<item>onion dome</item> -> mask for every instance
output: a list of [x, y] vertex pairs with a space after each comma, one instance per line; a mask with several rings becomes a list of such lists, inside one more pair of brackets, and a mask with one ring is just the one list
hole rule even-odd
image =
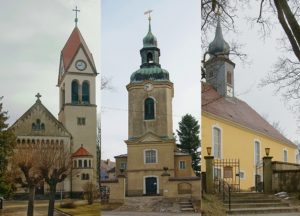
[[214, 39], [209, 45], [208, 53], [212, 56], [219, 55], [229, 55], [230, 47], [228, 43], [224, 40], [220, 23], [220, 17], [218, 17], [217, 25], [215, 34], [215, 38]]
[[151, 29], [151, 24], [149, 19], [149, 29], [147, 34], [143, 39], [143, 46], [144, 48], [149, 47], [157, 47], [157, 41], [156, 37], [152, 34]]

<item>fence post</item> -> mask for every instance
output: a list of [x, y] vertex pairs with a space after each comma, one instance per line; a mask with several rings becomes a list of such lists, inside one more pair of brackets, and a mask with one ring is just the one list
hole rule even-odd
[[206, 193], [209, 193], [210, 194], [214, 192], [214, 188], [213, 175], [213, 162], [214, 156], [204, 156], [204, 158], [206, 162]]
[[274, 158], [270, 156], [266, 156], [264, 157], [263, 158], [263, 189], [264, 193], [272, 193], [272, 162], [272, 158]]

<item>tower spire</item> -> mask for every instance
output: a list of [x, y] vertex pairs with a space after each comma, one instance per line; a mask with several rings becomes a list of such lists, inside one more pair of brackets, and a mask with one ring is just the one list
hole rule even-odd
[[149, 10], [145, 12], [144, 11], [144, 15], [148, 15], [149, 27], [149, 32], [151, 32], [151, 14], [153, 11], [154, 10]]
[[77, 9], [77, 5], [74, 10], [73, 8], [73, 10], [75, 13], [75, 27], [77, 27], [78, 19], [78, 15], [77, 17], [78, 12], [79, 12], [81, 11]]
[[230, 48], [228, 43], [224, 40], [222, 32], [222, 30], [220, 22], [220, 17], [221, 13], [219, 9], [220, 9], [219, 7], [216, 13], [215, 11], [215, 13], [217, 17], [217, 25], [215, 33], [215, 37], [213, 41], [209, 44], [209, 48], [208, 51], [211, 56], [215, 56], [221, 54], [225, 55], [229, 55]]

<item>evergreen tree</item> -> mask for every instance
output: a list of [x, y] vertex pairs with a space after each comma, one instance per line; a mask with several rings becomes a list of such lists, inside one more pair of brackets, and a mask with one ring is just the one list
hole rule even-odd
[[197, 120], [191, 115], [190, 114], [186, 114], [179, 123], [179, 130], [177, 130], [177, 132], [179, 139], [180, 144], [177, 144], [177, 147], [183, 152], [189, 153], [192, 157], [192, 167], [197, 176], [200, 176], [200, 152], [199, 150], [200, 146], [199, 131], [200, 127]]
[[8, 129], [8, 124], [5, 122], [8, 120], [7, 111], [3, 111], [3, 105], [1, 101], [3, 97], [0, 97], [0, 194], [6, 196], [7, 196], [11, 193], [13, 188], [11, 183], [7, 180], [6, 174], [6, 170], [8, 162], [8, 158], [12, 155], [15, 142], [15, 137], [12, 131]]

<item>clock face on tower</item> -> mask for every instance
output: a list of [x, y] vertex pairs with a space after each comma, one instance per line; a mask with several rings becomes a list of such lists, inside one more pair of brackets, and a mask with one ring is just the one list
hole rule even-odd
[[232, 97], [233, 97], [233, 88], [232, 87], [227, 85], [227, 90], [226, 88], [227, 96]]
[[148, 83], [144, 85], [144, 89], [147, 91], [151, 91], [153, 89], [153, 85], [150, 83]]
[[87, 65], [85, 61], [80, 59], [81, 60], [77, 60], [75, 64], [75, 66], [78, 70], [83, 71], [86, 69]]

